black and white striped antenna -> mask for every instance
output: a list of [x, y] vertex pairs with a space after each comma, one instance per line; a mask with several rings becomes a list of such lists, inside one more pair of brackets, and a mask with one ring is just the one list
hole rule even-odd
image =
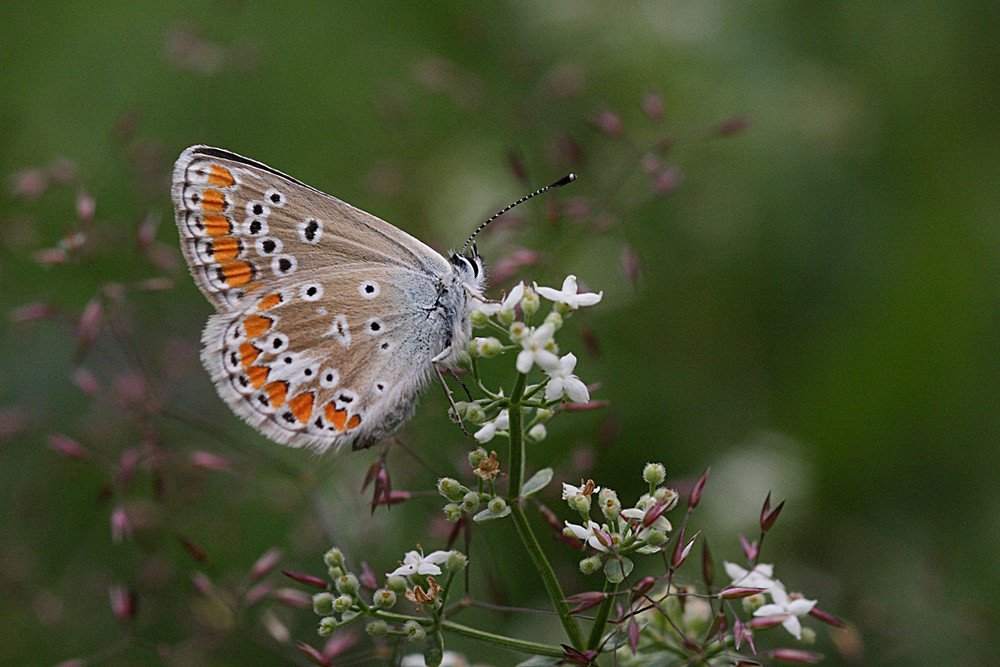
[[570, 173], [553, 183], [519, 199], [496, 213], [477, 227], [461, 249], [460, 254], [464, 255], [466, 250], [469, 246], [474, 241], [475, 237], [493, 221], [511, 209], [533, 197], [555, 188], [563, 186], [575, 180], [577, 177], [574, 173]]

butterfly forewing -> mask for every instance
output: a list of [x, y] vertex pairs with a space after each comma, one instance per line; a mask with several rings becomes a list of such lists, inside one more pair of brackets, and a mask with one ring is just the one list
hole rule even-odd
[[198, 146], [185, 150], [175, 166], [173, 192], [183, 251], [200, 289], [217, 308], [204, 332], [202, 359], [223, 399], [244, 419], [278, 442], [322, 450], [347, 444], [366, 446], [390, 433], [411, 415], [419, 390], [432, 372], [435, 357], [468, 339], [469, 289], [480, 290], [480, 283], [466, 287], [446, 259], [422, 243], [388, 223], [263, 165], [220, 149]]

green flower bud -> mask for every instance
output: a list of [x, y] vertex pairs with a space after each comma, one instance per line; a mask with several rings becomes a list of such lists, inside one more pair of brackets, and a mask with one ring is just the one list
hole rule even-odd
[[472, 513], [477, 511], [480, 506], [480, 497], [478, 492], [471, 491], [463, 496], [461, 507], [462, 511]]
[[338, 597], [333, 600], [333, 608], [335, 613], [342, 614], [349, 611], [354, 601], [353, 597], [345, 594]]
[[537, 312], [540, 306], [540, 299], [537, 293], [530, 287], [526, 287], [524, 294], [521, 301], [521, 306], [522, 310], [526, 316], [530, 316]]
[[324, 563], [329, 567], [337, 567], [344, 568], [344, 556], [340, 549], [333, 547], [324, 554]]
[[489, 500], [488, 505], [488, 509], [495, 514], [499, 514], [505, 510], [507, 506], [507, 502], [504, 498], [499, 496], [495, 496]]
[[766, 604], [766, 597], [761, 593], [759, 593], [743, 598], [742, 603], [744, 610], [752, 614], [754, 612], [765, 604]]
[[331, 580], [335, 581], [345, 574], [344, 570], [340, 567], [336, 566], [328, 567], [328, 575]]
[[524, 337], [530, 333], [531, 329], [524, 322], [516, 321], [509, 326], [509, 332], [511, 340], [515, 343], [519, 343]]
[[816, 632], [812, 628], [804, 627], [801, 630], [801, 642], [808, 644], [814, 644], [816, 640]]
[[471, 355], [485, 358], [489, 358], [497, 356], [502, 352], [503, 346], [499, 339], [492, 337], [486, 337], [482, 338], [477, 338], [470, 342], [469, 349]]
[[378, 637], [385, 636], [388, 632], [389, 628], [387, 623], [381, 619], [377, 619], [367, 623], [366, 630], [367, 634], [374, 637]]
[[453, 422], [457, 422], [461, 419], [465, 418], [467, 409], [470, 404], [468, 402], [460, 401], [455, 401], [454, 406], [449, 409], [449, 417]]
[[359, 582], [356, 576], [350, 572], [342, 576], [335, 581], [335, 586], [340, 593], [348, 595], [354, 595], [358, 590], [359, 586]]
[[539, 422], [543, 422], [548, 420], [554, 415], [554, 411], [550, 409], [546, 408], [540, 408], [536, 410], [535, 417]]
[[398, 595], [404, 593], [407, 587], [407, 580], [402, 575], [395, 575], [390, 577], [386, 580], [385, 587]]
[[600, 508], [605, 517], [610, 521], [616, 519], [619, 515], [621, 511], [621, 504], [614, 490], [605, 487], [599, 493], [599, 498]]
[[555, 329], [558, 330], [562, 327], [564, 320], [563, 316], [556, 310], [552, 310], [544, 319], [543, 324], [552, 324]]
[[487, 451], [483, 447], [479, 447], [469, 452], [468, 459], [471, 468], [477, 468], [482, 460], [488, 457]]
[[424, 639], [426, 636], [426, 632], [420, 623], [414, 620], [409, 620], [404, 624], [403, 629], [408, 639], [412, 641], [416, 641]]
[[600, 557], [596, 555], [592, 555], [592, 556], [585, 558], [579, 562], [580, 571], [585, 575], [589, 575], [593, 574], [601, 569], [601, 561]]
[[372, 596], [373, 605], [379, 609], [390, 609], [396, 604], [396, 594], [392, 591], [385, 588], [378, 588]]
[[470, 316], [470, 321], [474, 327], [479, 328], [487, 326], [489, 322], [489, 317], [483, 312], [478, 310], [474, 310]]
[[643, 479], [652, 486], [658, 486], [664, 482], [666, 475], [666, 470], [662, 463], [647, 463], [643, 470]]
[[538, 423], [529, 430], [527, 434], [528, 439], [533, 442], [539, 442], [545, 439], [547, 435], [547, 430], [544, 424]]
[[465, 554], [455, 550], [452, 550], [445, 564], [445, 568], [449, 571], [459, 571], [465, 567], [468, 559]]
[[654, 529], [650, 531], [646, 537], [648, 544], [655, 547], [659, 547], [666, 543], [667, 537], [663, 531]]
[[486, 413], [478, 403], [470, 403], [466, 409], [465, 418], [470, 422], [478, 424], [484, 422], [487, 416]]
[[447, 503], [443, 509], [447, 520], [452, 523], [456, 523], [461, 519], [462, 513], [462, 506], [455, 503]]
[[333, 616], [322, 618], [319, 624], [318, 633], [321, 637], [326, 637], [333, 633], [337, 628], [337, 621]]
[[333, 614], [333, 606], [334, 596], [328, 592], [321, 592], [314, 595], [313, 596], [312, 600], [315, 613], [322, 616], [328, 616]]
[[569, 507], [584, 516], [588, 516], [591, 506], [591, 496], [578, 493], [570, 496], [567, 500]]
[[438, 480], [438, 492], [443, 496], [451, 500], [459, 500], [464, 493], [462, 485], [455, 479], [448, 477], [443, 477]]

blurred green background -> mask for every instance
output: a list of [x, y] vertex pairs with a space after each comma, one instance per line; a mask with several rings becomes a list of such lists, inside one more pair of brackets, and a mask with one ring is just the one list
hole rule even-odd
[[[282, 588], [305, 590], [275, 572], [253, 578], [254, 560], [277, 548], [284, 568], [323, 574], [320, 555], [333, 541], [381, 575], [417, 543], [442, 549], [448, 532], [433, 494], [370, 516], [359, 484], [376, 451], [320, 458], [271, 444], [236, 419], [217, 397], [197, 358], [199, 330], [210, 310], [183, 268], [168, 195], [171, 163], [187, 145], [207, 142], [253, 157], [385, 218], [445, 251], [497, 208], [571, 170], [581, 179], [555, 197], [530, 203], [482, 236], [480, 250], [501, 277], [491, 295], [523, 278], [555, 286], [570, 272], [605, 301], [575, 319], [561, 344], [582, 359], [577, 370], [609, 408], [559, 418], [529, 455], [533, 468], [552, 465], [566, 482], [588, 476], [633, 500], [641, 491], [641, 464], [661, 460], [681, 486], [712, 466], [707, 497], [695, 517], [718, 559], [739, 560], [738, 532], [754, 537], [757, 513], [767, 491], [788, 502], [762, 553], [784, 582], [850, 623], [845, 633], [812, 622], [828, 664], [982, 664], [996, 658], [1000, 559], [999, 455], [1000, 243], [1000, 5], [994, 2], [361, 3], [119, 2], [0, 4], [0, 312], [0, 662], [39, 665], [83, 657], [104, 664], [304, 664], [294, 640], [321, 646], [312, 611], [281, 604]], [[432, 387], [402, 438], [428, 466], [395, 449], [388, 462], [396, 489], [430, 489], [437, 474], [453, 474], [468, 445], [447, 422], [440, 390]], [[507, 525], [477, 531], [473, 546], [477, 598], [502, 604], [545, 606]], [[558, 641], [549, 621], [483, 613], [463, 622]], [[573, 573], [578, 555], [545, 538], [571, 590], [598, 585]], [[135, 592], [135, 616], [128, 624], [115, 619], [108, 589]], [[514, 665], [519, 656], [454, 642], [477, 662]], [[343, 664], [381, 664], [370, 642], [361, 636]]]

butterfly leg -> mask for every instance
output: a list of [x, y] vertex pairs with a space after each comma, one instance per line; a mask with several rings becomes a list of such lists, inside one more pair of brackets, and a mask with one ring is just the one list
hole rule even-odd
[[472, 435], [466, 428], [453, 399], [453, 395], [451, 389], [447, 384], [441, 371], [439, 364], [435, 363], [434, 368], [443, 387], [452, 412], [456, 417], [463, 432], [466, 436], [472, 437]]

